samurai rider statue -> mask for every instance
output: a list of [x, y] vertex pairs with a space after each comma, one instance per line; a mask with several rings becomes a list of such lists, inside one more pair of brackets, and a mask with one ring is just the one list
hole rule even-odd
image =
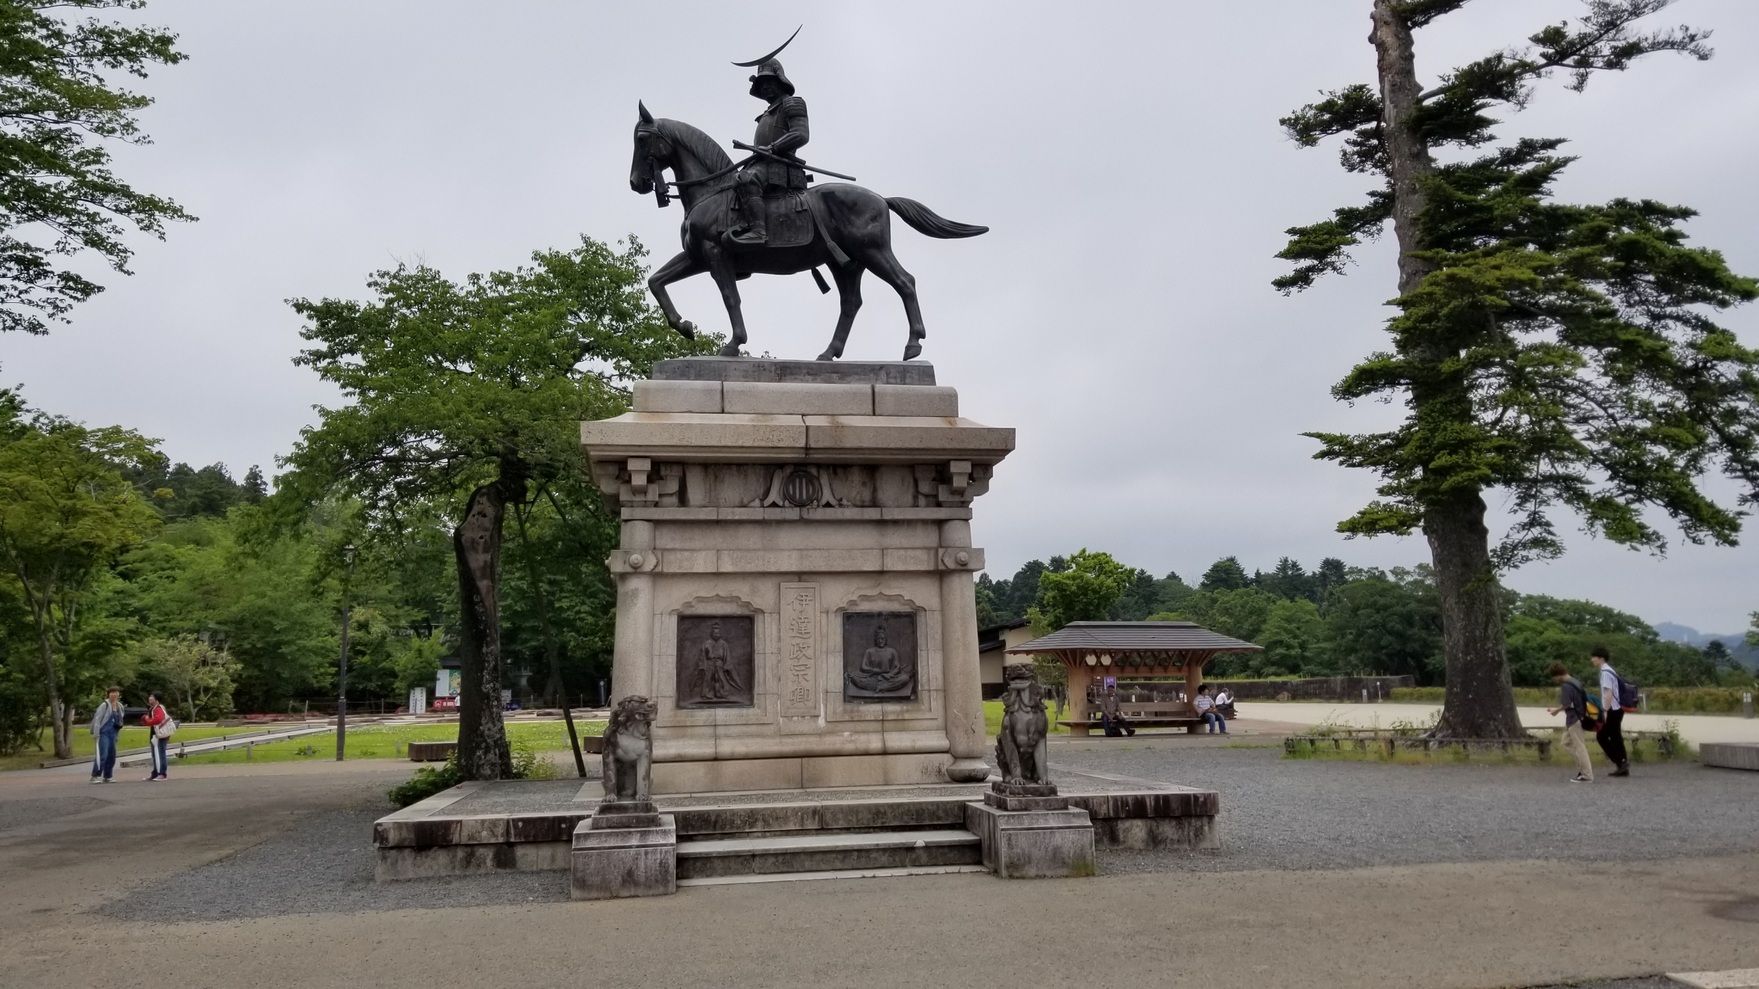
[[736, 173], [735, 185], [740, 221], [729, 237], [737, 244], [762, 245], [768, 240], [764, 198], [767, 194], [797, 192], [806, 189], [809, 180], [802, 165], [785, 159], [794, 159], [794, 151], [809, 141], [809, 124], [806, 104], [787, 77], [779, 59], [771, 57], [762, 61], [749, 78], [751, 95], [765, 101], [766, 108], [758, 117], [753, 143], [760, 152]]

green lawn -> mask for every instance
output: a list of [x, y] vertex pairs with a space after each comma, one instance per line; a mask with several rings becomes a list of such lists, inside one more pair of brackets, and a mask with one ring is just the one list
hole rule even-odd
[[[42, 762], [54, 760], [52, 736], [46, 728], [40, 735], [41, 750], [27, 749], [11, 756], [0, 756], [0, 771], [38, 768]], [[242, 734], [256, 729], [236, 727], [220, 728], [212, 726], [179, 727], [174, 742], [181, 739], [185, 741], [230, 734]], [[71, 739], [74, 758], [91, 758], [96, 752], [96, 738], [83, 726], [75, 726]], [[119, 735], [119, 749], [124, 752], [147, 747], [148, 729], [141, 727], [124, 727]]]
[[[992, 737], [999, 733], [1003, 713], [1002, 702], [998, 700], [988, 700], [983, 702], [985, 726], [986, 733]], [[1055, 705], [1047, 701], [1045, 707], [1051, 733], [1067, 733], [1068, 729], [1057, 724], [1055, 717]], [[1065, 717], [1069, 712], [1065, 708]]]
[[[414, 741], [451, 741], [457, 738], [457, 724], [392, 725], [365, 725], [348, 728], [345, 757], [353, 759], [397, 759], [406, 757], [408, 743]], [[249, 762], [269, 762], [335, 759], [335, 735], [326, 733], [255, 745], [249, 753]], [[564, 750], [568, 749], [565, 725], [560, 721], [548, 722], [508, 722], [507, 731], [510, 742], [537, 751]], [[245, 748], [239, 747], [211, 753], [192, 754], [181, 761], [187, 764], [241, 763], [247, 761]], [[576, 721], [581, 736], [595, 736], [603, 733], [604, 721]]]

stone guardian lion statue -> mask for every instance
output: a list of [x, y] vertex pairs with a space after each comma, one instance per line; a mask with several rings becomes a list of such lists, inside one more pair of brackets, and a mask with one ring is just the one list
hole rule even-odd
[[1049, 784], [1047, 752], [1048, 719], [1043, 706], [1048, 691], [1037, 680], [1035, 671], [1030, 664], [1010, 664], [1004, 668], [1005, 690], [1003, 696], [1004, 713], [997, 741], [997, 768], [1004, 784]]
[[643, 802], [651, 800], [652, 747], [651, 726], [657, 714], [657, 706], [644, 696], [632, 695], [620, 700], [611, 714], [604, 738], [602, 757], [603, 786], [606, 801]]

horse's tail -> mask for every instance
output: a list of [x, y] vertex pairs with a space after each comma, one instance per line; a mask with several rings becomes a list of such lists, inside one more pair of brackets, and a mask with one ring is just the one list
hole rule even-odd
[[990, 229], [986, 226], [961, 223], [943, 218], [919, 202], [906, 198], [897, 197], [885, 199], [888, 207], [914, 229], [927, 236], [942, 239], [952, 239], [972, 237], [985, 233]]

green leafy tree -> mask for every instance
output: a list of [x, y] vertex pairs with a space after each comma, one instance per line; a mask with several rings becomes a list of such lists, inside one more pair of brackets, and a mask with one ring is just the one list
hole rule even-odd
[[668, 329], [645, 299], [643, 249], [633, 243], [621, 252], [585, 237], [573, 251], [539, 251], [528, 266], [453, 282], [431, 268], [401, 266], [369, 278], [370, 301], [295, 299], [292, 306], [307, 322], [302, 334], [311, 346], [297, 359], [340, 388], [351, 404], [320, 410], [320, 424], [304, 432], [275, 493], [295, 504], [335, 490], [360, 498], [369, 527], [425, 499], [455, 499], [454, 557], [459, 589], [459, 637], [462, 678], [458, 764], [465, 779], [503, 779], [513, 768], [502, 722], [501, 551], [507, 512], [560, 477], [581, 472], [578, 421], [612, 415], [627, 409], [626, 381], [648, 372], [654, 360], [713, 349], [709, 340], [687, 343]]
[[1745, 637], [1746, 643], [1749, 647], [1759, 649], [1759, 611], [1755, 611], [1750, 614], [1750, 625]]
[[1270, 608], [1256, 642], [1263, 647], [1263, 652], [1243, 656], [1249, 671], [1258, 676], [1314, 675], [1322, 672], [1325, 626], [1316, 603], [1303, 598], [1277, 600]]
[[1209, 591], [1225, 591], [1242, 589], [1250, 586], [1251, 582], [1237, 558], [1233, 556], [1227, 556], [1218, 560], [1207, 569], [1198, 585], [1200, 590]]
[[[1297, 266], [1275, 282], [1284, 292], [1305, 288], [1323, 273], [1342, 271], [1352, 248], [1391, 225], [1398, 245], [1398, 290], [1387, 350], [1369, 356], [1332, 389], [1337, 399], [1400, 401], [1408, 414], [1394, 429], [1364, 434], [1316, 433], [1322, 458], [1378, 473], [1380, 497], [1338, 527], [1349, 535], [1424, 533], [1430, 547], [1443, 610], [1446, 695], [1438, 736], [1505, 737], [1524, 735], [1515, 710], [1504, 646], [1499, 571], [1563, 551], [1551, 513], [1571, 509], [1591, 532], [1630, 546], [1661, 550], [1665, 539], [1646, 515], [1659, 510], [1695, 542], [1733, 543], [1741, 517], [1700, 487], [1700, 477], [1718, 468], [1750, 497], [1759, 494], [1759, 354], [1713, 320], [1717, 312], [1759, 295], [1759, 282], [1733, 274], [1715, 251], [1688, 246], [1681, 225], [1693, 211], [1641, 198], [1582, 205], [1556, 202], [1549, 188], [1571, 159], [1558, 153], [1561, 140], [1528, 138], [1494, 148], [1495, 111], [1525, 107], [1538, 81], [1562, 69], [1579, 90], [1598, 72], [1622, 70], [1646, 54], [1668, 51], [1709, 58], [1703, 34], [1685, 27], [1645, 33], [1635, 22], [1667, 6], [1669, 0], [1587, 0], [1580, 21], [1543, 27], [1521, 48], [1499, 51], [1421, 84], [1412, 34], [1462, 7], [1467, 0], [1373, 0], [1370, 39], [1378, 61], [1378, 84], [1342, 88], [1284, 118], [1286, 131], [1304, 147], [1341, 134], [1343, 167], [1377, 180], [1366, 199], [1314, 224], [1293, 228], [1282, 256]], [[1492, 545], [1484, 494], [1500, 490], [1518, 515], [1506, 537]]]
[[1433, 583], [1419, 580], [1398, 581], [1385, 576], [1372, 576], [1346, 582], [1329, 590], [1323, 612], [1327, 666], [1340, 675], [1412, 675], [1420, 685], [1434, 682], [1441, 670], [1441, 611]]
[[1035, 633], [1047, 634], [1072, 622], [1106, 620], [1113, 607], [1131, 585], [1135, 572], [1103, 552], [1093, 552], [1084, 548], [1067, 559], [1065, 568], [1044, 573], [1040, 579], [1038, 600], [1027, 612]]
[[184, 717], [192, 721], [202, 717], [214, 718], [231, 712], [234, 679], [240, 665], [222, 650], [189, 634], [147, 640], [137, 648], [142, 675], [151, 677], [166, 688]]
[[247, 472], [241, 486], [242, 490], [240, 496], [243, 503], [251, 505], [260, 504], [268, 495], [268, 487], [263, 474], [259, 466], [253, 464]]
[[114, 637], [82, 638], [86, 608], [120, 554], [143, 541], [160, 521], [123, 473], [154, 453], [150, 440], [120, 427], [90, 428], [58, 418], [39, 416], [27, 424], [17, 425], [0, 442], [0, 568], [15, 583], [29, 612], [43, 697], [49, 707], [56, 757], [70, 758], [74, 692], [79, 669], [106, 652], [98, 643], [114, 644]]
[[128, 228], [162, 238], [166, 222], [195, 219], [170, 199], [139, 192], [111, 171], [111, 144], [149, 144], [135, 117], [153, 100], [113, 85], [112, 79], [122, 73], [144, 78], [153, 67], [181, 62], [174, 35], [160, 28], [132, 26], [81, 14], [90, 11], [139, 9], [140, 0], [8, 0], [0, 5], [0, 331], [46, 332], [49, 321], [65, 321], [72, 307], [101, 291], [103, 287], [58, 259], [93, 255], [124, 275], [133, 252], [127, 242]]

